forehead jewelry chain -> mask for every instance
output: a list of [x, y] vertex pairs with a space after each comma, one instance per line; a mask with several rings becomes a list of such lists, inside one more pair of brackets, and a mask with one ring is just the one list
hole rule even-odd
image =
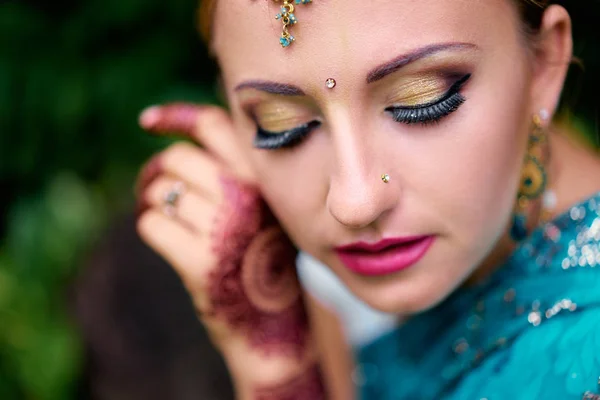
[[[275, 18], [282, 21], [283, 27], [282, 35], [280, 39], [280, 43], [283, 48], [289, 47], [295, 40], [295, 36], [291, 35], [288, 28], [293, 25], [295, 25], [298, 21], [294, 13], [295, 9], [293, 2], [297, 5], [304, 4], [312, 3], [312, 0], [282, 0], [283, 2], [280, 11]], [[282, 1], [280, 0], [273, 0], [276, 1]]]

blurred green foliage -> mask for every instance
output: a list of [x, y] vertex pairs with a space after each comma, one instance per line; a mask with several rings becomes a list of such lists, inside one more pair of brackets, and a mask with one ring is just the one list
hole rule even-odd
[[139, 167], [150, 154], [165, 145], [167, 141], [148, 137], [137, 126], [137, 115], [144, 106], [171, 100], [212, 101], [214, 69], [205, 58], [205, 51], [195, 30], [196, 0], [94, 0], [80, 1], [12, 1], [0, 3], [0, 193], [0, 400], [27, 399], [62, 400], [73, 398], [81, 363], [78, 339], [68, 317], [66, 288], [81, 265], [83, 256], [114, 215], [133, 209], [133, 183]]
[[[52, 1], [15, 0], [0, 2], [0, 239], [0, 399], [63, 400], [73, 398], [81, 365], [81, 348], [66, 309], [67, 297], [65, 289], [76, 273], [89, 247], [114, 216], [133, 208], [132, 186], [138, 168], [150, 154], [165, 145], [168, 141], [145, 136], [137, 126], [137, 114], [146, 105], [172, 100], [213, 101], [214, 66], [205, 58], [205, 51], [195, 32], [195, 0], [58, 0]], [[572, 2], [575, 21], [576, 54], [585, 61], [585, 73], [575, 72], [570, 77], [565, 98], [575, 113], [572, 120], [593, 138], [598, 131], [597, 99], [599, 54], [598, 49], [598, 1]]]

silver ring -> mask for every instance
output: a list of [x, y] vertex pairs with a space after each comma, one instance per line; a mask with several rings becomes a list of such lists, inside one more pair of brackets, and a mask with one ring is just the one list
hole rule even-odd
[[171, 217], [175, 216], [175, 211], [179, 201], [185, 190], [185, 185], [181, 182], [176, 182], [173, 186], [171, 190], [166, 193], [164, 197], [164, 213]]

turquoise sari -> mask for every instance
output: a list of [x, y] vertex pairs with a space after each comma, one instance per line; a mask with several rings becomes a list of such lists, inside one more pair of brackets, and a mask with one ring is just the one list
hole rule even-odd
[[600, 192], [532, 233], [487, 281], [477, 286], [458, 290], [436, 308], [414, 317], [392, 332], [357, 350], [358, 371], [357, 378], [362, 400], [435, 399], [465, 400], [576, 399], [600, 399], [598, 387], [600, 372]]

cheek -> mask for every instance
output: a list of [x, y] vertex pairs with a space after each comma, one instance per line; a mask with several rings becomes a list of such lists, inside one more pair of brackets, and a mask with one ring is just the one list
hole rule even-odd
[[298, 146], [288, 149], [271, 150], [257, 149], [252, 145], [256, 131], [255, 124], [247, 122], [240, 109], [233, 109], [233, 115], [237, 131], [239, 135], [239, 143], [251, 165], [262, 195], [277, 218], [295, 244], [304, 250], [311, 251], [318, 243], [318, 239], [315, 234], [315, 228], [318, 224], [318, 220], [323, 217], [323, 205], [326, 199], [329, 182], [327, 172], [329, 167], [327, 163], [330, 146], [324, 135], [315, 134]]
[[258, 177], [258, 183], [262, 194], [276, 216], [288, 234], [297, 245], [308, 251], [317, 244], [309, 243], [313, 238], [317, 239], [315, 234], [315, 227], [323, 217], [324, 207], [328, 186], [328, 179], [325, 153], [327, 149], [317, 143], [318, 139], [308, 141], [293, 149], [269, 151], [252, 150], [251, 159]]
[[490, 247], [490, 240], [495, 240], [505, 227], [516, 198], [516, 194], [528, 131], [526, 112], [528, 106], [524, 89], [525, 79], [511, 84], [501, 80], [497, 85], [493, 83], [471, 95], [463, 110], [461, 121], [452, 127], [452, 135], [448, 135], [433, 146], [431, 157], [439, 162], [435, 172], [430, 168], [430, 173], [439, 176], [437, 182], [425, 196], [435, 202], [437, 215], [453, 233], [456, 239], [465, 247]]

